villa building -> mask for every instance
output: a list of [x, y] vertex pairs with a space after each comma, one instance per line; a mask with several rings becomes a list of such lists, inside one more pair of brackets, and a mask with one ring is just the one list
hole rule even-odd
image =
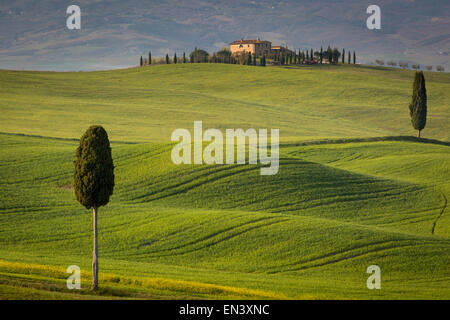
[[285, 54], [293, 54], [294, 52], [283, 46], [272, 46], [272, 42], [258, 39], [254, 40], [248, 40], [240, 39], [242, 40], [237, 40], [229, 44], [230, 51], [232, 55], [236, 55], [242, 53], [249, 53], [258, 57], [264, 55], [269, 55], [282, 53]]

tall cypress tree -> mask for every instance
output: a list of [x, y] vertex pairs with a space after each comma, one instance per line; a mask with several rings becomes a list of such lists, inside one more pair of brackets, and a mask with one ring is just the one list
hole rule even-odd
[[256, 66], [256, 54], [254, 54], [253, 57], [253, 66]]
[[168, 54], [166, 54], [166, 64], [169, 64], [170, 63]]
[[353, 64], [356, 64], [356, 54], [354, 50], [353, 55]]
[[310, 60], [313, 61], [314, 59], [313, 50], [311, 47], [310, 54]]
[[141, 55], [140, 60], [140, 65], [142, 68], [143, 64], [143, 59]]
[[351, 64], [351, 53], [352, 52], [348, 51], [348, 64]]
[[183, 54], [183, 63], [186, 63], [186, 55], [184, 51]]
[[416, 72], [414, 81], [413, 85], [413, 89], [412, 100], [409, 106], [411, 121], [413, 128], [418, 131], [418, 138], [420, 138], [420, 132], [424, 129], [426, 124], [427, 108], [427, 96], [425, 84], [425, 79], [422, 71]]
[[345, 47], [342, 52], [342, 64], [346, 63], [345, 62]]
[[103, 127], [99, 126], [91, 126], [83, 135], [80, 140], [78, 148], [76, 150], [76, 159], [74, 162], [74, 189], [77, 200], [87, 209], [93, 209], [93, 226], [94, 232], [93, 255], [92, 269], [93, 273], [92, 289], [97, 289], [98, 283], [98, 235], [97, 222], [98, 208], [107, 204], [113, 192], [114, 184], [114, 168], [108, 136]]
[[320, 51], [320, 55], [319, 53], [320, 59], [320, 64], [324, 63], [323, 62], [323, 48], [321, 45]]
[[177, 62], [177, 57], [176, 53], [174, 53], [174, 56], [173, 61], [175, 65]]
[[151, 51], [149, 51], [148, 57], [148, 61], [149, 65], [152, 64], [152, 60]]

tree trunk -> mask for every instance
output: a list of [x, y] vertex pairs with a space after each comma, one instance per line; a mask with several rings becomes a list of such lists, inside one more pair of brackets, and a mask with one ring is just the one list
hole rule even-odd
[[92, 286], [92, 290], [93, 290], [97, 289], [98, 283], [98, 237], [97, 222], [97, 218], [98, 208], [94, 206], [93, 211], [93, 219], [94, 239], [93, 252], [92, 271], [93, 275]]
[[418, 130], [418, 137], [420, 140], [421, 136], [420, 135], [421, 131], [422, 130]]

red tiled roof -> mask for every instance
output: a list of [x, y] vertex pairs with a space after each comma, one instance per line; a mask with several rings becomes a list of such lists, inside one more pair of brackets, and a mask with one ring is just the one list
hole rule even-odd
[[271, 43], [268, 41], [254, 39], [250, 39], [248, 40], [240, 39], [242, 40], [237, 40], [230, 43], [230, 45], [243, 44], [252, 44], [261, 43], [259, 44], [266, 43]]

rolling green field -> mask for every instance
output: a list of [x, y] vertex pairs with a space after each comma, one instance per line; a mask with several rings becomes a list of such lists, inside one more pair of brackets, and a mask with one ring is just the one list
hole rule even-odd
[[[359, 66], [260, 67], [212, 64], [191, 64], [147, 67], [113, 71], [64, 73], [0, 71], [0, 293], [0, 299], [182, 299], [186, 298], [227, 299], [450, 299], [450, 217], [447, 201], [450, 197], [450, 76], [446, 73], [425, 73], [428, 93], [428, 121], [421, 141], [409, 136], [416, 135], [410, 124], [408, 106], [412, 91], [413, 71]], [[280, 128], [280, 170], [275, 176], [260, 176], [259, 165], [174, 165], [171, 160], [170, 134], [177, 128], [193, 129], [193, 120], [203, 120], [203, 128]], [[89, 291], [92, 242], [92, 214], [76, 201], [72, 190], [73, 164], [79, 136], [92, 124], [101, 124], [108, 131], [115, 165], [116, 185], [110, 204], [99, 209], [99, 244], [100, 290], [95, 294]], [[68, 265], [79, 265], [82, 269], [82, 291], [70, 292], [65, 285]], [[366, 268], [376, 264], [381, 267], [382, 290], [368, 290]]]

